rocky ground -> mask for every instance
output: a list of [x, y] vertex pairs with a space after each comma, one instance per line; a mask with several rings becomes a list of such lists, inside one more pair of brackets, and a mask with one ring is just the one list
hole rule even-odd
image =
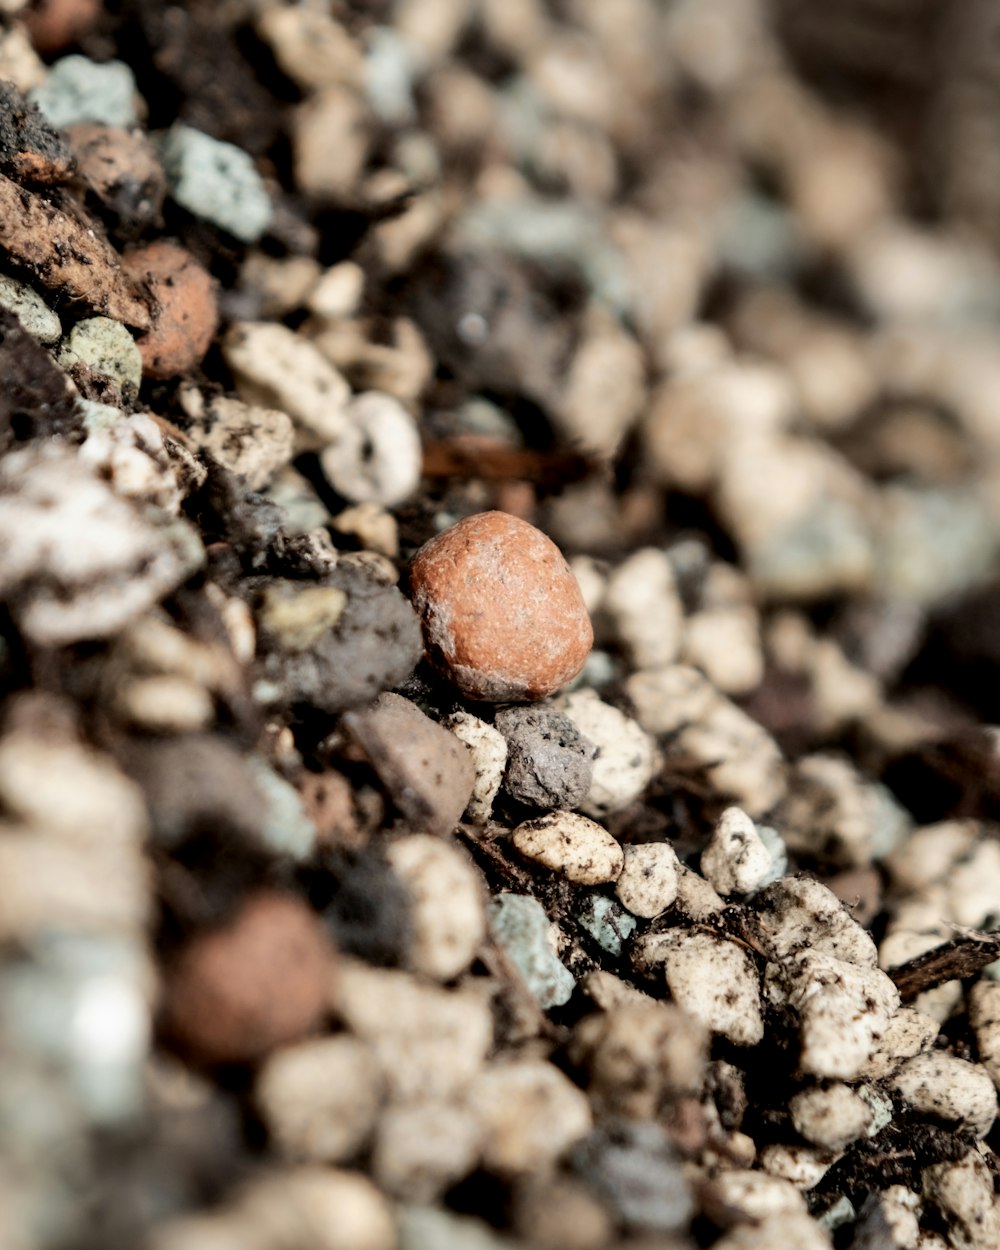
[[0, 1245], [10, 1250], [995, 1250], [1000, 1244], [997, 1087], [1000, 1079], [1000, 770], [995, 723], [1000, 717], [1000, 130], [993, 6], [854, 0], [821, 8], [796, 0], [1, 0], [0, 52]]

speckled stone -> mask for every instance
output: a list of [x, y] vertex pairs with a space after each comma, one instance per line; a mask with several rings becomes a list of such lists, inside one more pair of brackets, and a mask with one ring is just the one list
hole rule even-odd
[[147, 282], [158, 304], [152, 329], [138, 340], [137, 345], [142, 358], [144, 372], [151, 377], [162, 379], [182, 374], [198, 363], [207, 351], [217, 327], [218, 315], [214, 279], [183, 247], [160, 240], [125, 256], [124, 267], [133, 277]]
[[470, 516], [424, 545], [416, 554], [409, 570], [414, 603], [423, 621], [425, 639], [432, 659], [469, 698], [499, 702], [543, 698], [573, 678], [581, 670], [593, 643], [593, 631], [580, 589], [565, 559], [548, 537], [525, 521], [497, 511]]
[[518, 852], [525, 858], [552, 870], [577, 885], [595, 885], [616, 880], [622, 872], [624, 857], [621, 845], [600, 825], [577, 813], [558, 810], [541, 817], [524, 822], [514, 830], [512, 841]]

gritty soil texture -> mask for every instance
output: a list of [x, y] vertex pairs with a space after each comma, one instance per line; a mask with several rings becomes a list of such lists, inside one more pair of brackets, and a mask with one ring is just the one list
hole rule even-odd
[[1000, 1240], [1000, 211], [997, 20], [986, 2], [813, 6], [802, 0], [108, 0], [5, 0], [0, 13], [0, 1248], [11, 1250], [997, 1250]]

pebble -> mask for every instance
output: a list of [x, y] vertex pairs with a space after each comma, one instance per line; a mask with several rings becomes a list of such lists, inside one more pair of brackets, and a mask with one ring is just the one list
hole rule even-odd
[[288, 414], [296, 426], [300, 450], [319, 450], [343, 437], [348, 426], [346, 408], [350, 398], [350, 388], [342, 376], [309, 341], [277, 322], [240, 322], [232, 326], [223, 338], [222, 349], [225, 360], [233, 372], [238, 394], [248, 404], [278, 409]]
[[[391, 1208], [372, 1182], [358, 1172], [325, 1167], [303, 1167], [287, 1172], [275, 1172], [256, 1181], [237, 1198], [239, 1214], [246, 1220], [242, 1238], [236, 1243], [254, 1248], [255, 1239], [263, 1233], [266, 1247], [305, 1246], [310, 1250], [396, 1250], [397, 1233]], [[176, 1250], [186, 1247], [180, 1238]]]
[[950, 1226], [952, 1244], [966, 1250], [992, 1250], [1000, 1241], [1000, 1207], [995, 1192], [992, 1164], [994, 1160], [992, 1153], [986, 1157], [977, 1150], [970, 1150], [960, 1161], [937, 1163], [923, 1170], [922, 1179], [923, 1196], [938, 1206]]
[[808, 948], [863, 967], [874, 968], [878, 954], [872, 936], [857, 923], [847, 908], [828, 887], [806, 876], [787, 877], [769, 886], [758, 895], [754, 903], [761, 920], [761, 933], [772, 959], [780, 959]]
[[399, 1211], [400, 1224], [398, 1250], [512, 1250], [510, 1241], [502, 1237], [482, 1220], [467, 1216], [460, 1216], [448, 1209], [438, 1206], [402, 1206]]
[[997, 1116], [998, 1109], [997, 1092], [989, 1075], [981, 1066], [941, 1051], [931, 1051], [906, 1060], [889, 1079], [892, 1090], [919, 1112], [943, 1121], [951, 1128], [965, 1129], [979, 1138], [985, 1137]]
[[194, 386], [180, 391], [180, 401], [188, 418], [184, 431], [196, 448], [205, 452], [229, 471], [243, 477], [251, 490], [259, 490], [268, 485], [294, 456], [294, 427], [288, 415], [277, 409], [254, 406], [235, 398], [221, 395], [206, 396]]
[[616, 884], [615, 891], [620, 902], [636, 916], [647, 919], [658, 915], [673, 903], [677, 895], [679, 861], [672, 846], [664, 841], [628, 845], [623, 848], [624, 866]]
[[729, 1232], [713, 1244], [713, 1250], [772, 1250], [779, 1246], [784, 1250], [831, 1250], [833, 1243], [828, 1233], [809, 1214], [797, 1212], [786, 1212], [766, 1218], [757, 1224], [742, 1224]]
[[506, 739], [496, 728], [470, 713], [457, 711], [442, 723], [469, 749], [475, 771], [475, 780], [465, 815], [476, 825], [484, 825], [490, 820], [494, 801], [500, 789], [506, 769], [508, 749]]
[[79, 321], [72, 329], [59, 353], [59, 363], [66, 367], [78, 364], [111, 378], [124, 394], [135, 394], [141, 384], [143, 367], [141, 354], [130, 332], [122, 323], [105, 317], [94, 317]]
[[675, 906], [680, 915], [692, 922], [702, 922], [723, 911], [726, 905], [720, 896], [700, 874], [678, 862], [676, 873], [677, 880]]
[[635, 930], [637, 922], [621, 905], [605, 895], [595, 893], [587, 896], [576, 912], [577, 923], [607, 952], [617, 958], [622, 954], [624, 945]]
[[353, 193], [367, 161], [371, 139], [371, 114], [361, 94], [342, 83], [335, 83], [311, 94], [295, 111], [292, 126], [294, 171], [296, 186], [302, 194], [324, 201], [343, 199]]
[[809, 1190], [815, 1187], [837, 1159], [836, 1154], [810, 1146], [795, 1144], [774, 1143], [764, 1147], [758, 1157], [758, 1166], [766, 1173], [783, 1178], [802, 1190]]
[[691, 614], [685, 621], [681, 656], [686, 663], [702, 669], [717, 688], [725, 694], [736, 697], [747, 695], [759, 685], [764, 675], [764, 664], [760, 638], [758, 613], [755, 608], [748, 605], [731, 604], [704, 608]]
[[249, 895], [228, 925], [195, 938], [186, 946], [167, 974], [165, 1009], [169, 1032], [198, 1059], [208, 1063], [256, 1061], [277, 1047], [299, 1039], [319, 1025], [326, 1012], [334, 973], [333, 951], [315, 914], [295, 897], [270, 891]]
[[[594, 633], [578, 586], [560, 551], [540, 530], [512, 516], [497, 511], [470, 516], [421, 547], [410, 565], [410, 579], [414, 602], [423, 621], [427, 645], [432, 657], [467, 697], [497, 702], [540, 699], [572, 679], [580, 670], [591, 649]], [[483, 613], [482, 604], [488, 599], [491, 611]]]
[[349, 1161], [369, 1138], [377, 1120], [381, 1099], [381, 1076], [367, 1046], [349, 1035], [342, 1034], [288, 1045], [272, 1054], [261, 1068], [254, 1087], [254, 1100], [273, 1140], [287, 1159], [319, 1163], [336, 1163]]
[[709, 933], [692, 930], [672, 929], [661, 933], [644, 935], [633, 944], [633, 961], [636, 967], [648, 971], [661, 968], [672, 999], [711, 1032], [721, 1034], [737, 1045], [752, 1046], [761, 1041], [764, 1033], [760, 987], [756, 967], [746, 952], [734, 943]]
[[769, 875], [773, 866], [771, 854], [758, 833], [754, 822], [739, 807], [730, 807], [723, 812], [717, 821], [711, 839], [701, 854], [700, 869], [711, 885], [723, 896], [748, 895], [762, 885]]
[[260, 838], [274, 853], [301, 862], [310, 859], [316, 847], [317, 833], [315, 825], [307, 814], [298, 790], [286, 780], [259, 755], [249, 755], [246, 761], [247, 771], [262, 800], [260, 810]]
[[664, 1129], [659, 1123], [620, 1121], [596, 1129], [573, 1151], [571, 1159], [574, 1170], [606, 1200], [619, 1220], [632, 1229], [663, 1233], [685, 1228], [692, 1213], [693, 1201], [677, 1155]]
[[147, 134], [138, 128], [130, 129], [85, 121], [69, 128], [68, 135], [79, 173], [107, 210], [117, 220], [122, 231], [130, 236], [159, 223], [166, 191], [165, 176], [156, 151]]
[[154, 733], [188, 733], [206, 729], [215, 719], [215, 709], [212, 695], [201, 686], [185, 678], [172, 675], [155, 675], [132, 679], [122, 684], [115, 693], [113, 704], [116, 714], [128, 725]]
[[717, 699], [717, 693], [703, 673], [689, 666], [677, 664], [663, 667], [637, 670], [628, 676], [625, 682], [625, 690], [635, 709], [637, 719], [642, 728], [655, 737], [671, 734], [685, 726], [700, 721], [710, 710]]
[[305, 90], [319, 89], [340, 82], [360, 85], [364, 70], [364, 58], [356, 40], [352, 38], [341, 24], [324, 11], [300, 8], [266, 7], [257, 18], [256, 27], [259, 34], [270, 46], [281, 69]]
[[250, 156], [235, 145], [218, 140], [192, 127], [176, 122], [160, 139], [160, 152], [171, 195], [182, 208], [226, 231], [245, 243], [255, 242], [265, 233], [272, 220], [273, 210], [268, 192]]
[[412, 970], [433, 979], [447, 981], [466, 970], [479, 949], [486, 934], [485, 883], [469, 858], [456, 846], [432, 835], [415, 833], [391, 844], [385, 853], [389, 864], [406, 887], [410, 901], [411, 940], [407, 952], [407, 962]]
[[534, 807], [572, 809], [579, 806], [591, 788], [595, 747], [579, 730], [572, 720], [550, 705], [505, 708], [496, 713], [494, 724], [506, 741], [508, 759], [502, 788], [517, 802]]
[[785, 764], [779, 747], [769, 733], [738, 706], [716, 693], [708, 708], [698, 720], [680, 728], [673, 745], [679, 756], [704, 769], [712, 788], [720, 795], [728, 798], [754, 818], [764, 815], [783, 797], [786, 786]]
[[702, 1184], [699, 1191], [700, 1204], [704, 1213], [717, 1227], [726, 1228], [742, 1224], [756, 1225], [772, 1217], [806, 1213], [806, 1203], [800, 1191], [787, 1180], [759, 1171], [732, 1170], [723, 1172]]
[[853, 1250], [915, 1250], [920, 1234], [918, 1213], [920, 1201], [916, 1194], [902, 1186], [891, 1186], [881, 1192], [870, 1194], [858, 1213]]
[[215, 281], [187, 250], [177, 245], [161, 240], [130, 252], [124, 257], [124, 269], [133, 279], [147, 283], [155, 299], [152, 328], [137, 341], [145, 374], [157, 379], [166, 379], [188, 372], [202, 360], [215, 335], [218, 319]]
[[503, 1176], [533, 1175], [551, 1168], [558, 1158], [591, 1131], [592, 1115], [587, 1097], [558, 1068], [546, 1061], [526, 1059], [483, 1069], [466, 1094], [467, 1105], [479, 1122], [483, 1135], [483, 1165]]
[[608, 580], [602, 606], [609, 617], [616, 635], [622, 641], [634, 669], [657, 668], [672, 664], [677, 658], [681, 645], [683, 629], [683, 612], [672, 564], [667, 554], [658, 548], [644, 548], [631, 556], [613, 571]]
[[637, 722], [601, 699], [593, 690], [583, 689], [561, 697], [557, 705], [585, 739], [594, 744], [593, 772], [590, 787], [583, 801], [577, 804], [566, 803], [562, 806], [578, 806], [585, 814], [599, 819], [626, 807], [641, 795], [652, 777], [656, 761], [655, 744]]
[[63, 56], [53, 63], [43, 83], [29, 93], [29, 100], [36, 104], [50, 125], [60, 129], [79, 122], [96, 122], [111, 126], [128, 128], [136, 125], [139, 119], [136, 107], [137, 91], [136, 81], [129, 66], [122, 61], [112, 60], [100, 64], [79, 55]]
[[413, 417], [398, 399], [391, 395], [376, 391], [368, 391], [356, 396], [345, 405], [344, 412], [348, 422], [341, 436], [322, 451], [320, 461], [324, 473], [332, 486], [345, 498], [356, 503], [370, 503], [389, 508], [400, 504], [410, 496], [419, 484], [422, 468], [422, 451], [419, 432]]
[[872, 1108], [848, 1085], [834, 1082], [826, 1086], [816, 1086], [795, 1094], [788, 1103], [794, 1129], [811, 1144], [833, 1152], [842, 1151], [852, 1142], [867, 1134], [872, 1122]]
[[556, 872], [575, 885], [595, 885], [616, 880], [622, 871], [624, 860], [622, 846], [600, 825], [577, 813], [561, 810], [521, 823], [513, 832], [512, 843], [523, 857]]
[[424, 714], [416, 705], [396, 694], [385, 693], [367, 710], [349, 713], [346, 719], [348, 731], [364, 749], [399, 810], [415, 830], [440, 835], [449, 834], [458, 823], [469, 801], [475, 780], [475, 769], [468, 750], [456, 736]]
[[392, 1107], [380, 1117], [372, 1155], [372, 1171], [377, 1182], [390, 1195], [399, 1201], [425, 1203], [440, 1197], [443, 1192], [472, 1172], [479, 1158], [482, 1130], [477, 1117], [464, 1107], [447, 1103], [431, 1102]]
[[968, 1008], [970, 1024], [975, 1036], [979, 1062], [983, 1065], [996, 1087], [1000, 1090], [1000, 982], [993, 980], [981, 980], [971, 987], [968, 996]]
[[43, 343], [52, 344], [62, 337], [62, 327], [58, 317], [34, 289], [4, 274], [0, 274], [0, 308], [4, 308], [15, 314], [26, 331]]
[[[351, 318], [357, 315], [365, 289], [365, 273], [362, 267], [354, 261], [344, 261], [323, 271], [308, 296], [307, 306], [314, 315], [324, 320], [335, 321]], [[283, 10], [270, 10], [273, 14]]]
[[501, 893], [490, 899], [490, 916], [494, 934], [520, 973], [528, 990], [543, 1009], [562, 1005], [569, 1001], [575, 988], [574, 977], [557, 957], [553, 936], [553, 926], [538, 900], [530, 896]]
[[517, 1187], [513, 1213], [514, 1229], [522, 1239], [536, 1250], [601, 1250], [610, 1243], [613, 1233], [611, 1216], [599, 1198], [580, 1182], [569, 1176], [524, 1181]]

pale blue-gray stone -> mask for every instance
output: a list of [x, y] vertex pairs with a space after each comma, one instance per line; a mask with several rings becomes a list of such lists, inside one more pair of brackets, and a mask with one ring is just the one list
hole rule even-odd
[[540, 903], [530, 896], [502, 893], [491, 900], [492, 925], [496, 937], [520, 972], [530, 993], [543, 1009], [566, 1003], [572, 995], [575, 985], [573, 976], [558, 959], [551, 943], [551, 923]]
[[623, 945], [638, 926], [636, 918], [617, 902], [604, 894], [594, 893], [587, 896], [576, 915], [577, 921], [582, 928], [591, 935], [604, 950], [616, 957], [622, 955]]
[[137, 85], [131, 69], [125, 62], [113, 60], [100, 64], [78, 54], [61, 58], [52, 65], [43, 83], [29, 93], [28, 100], [36, 104], [50, 125], [60, 128], [83, 122], [95, 122], [110, 126], [126, 128], [136, 125], [139, 119], [136, 107]]
[[250, 156], [237, 146], [218, 140], [192, 127], [177, 123], [160, 138], [160, 153], [171, 194], [176, 202], [194, 215], [208, 221], [247, 243], [256, 241], [264, 234], [272, 218], [273, 208], [264, 183]]

